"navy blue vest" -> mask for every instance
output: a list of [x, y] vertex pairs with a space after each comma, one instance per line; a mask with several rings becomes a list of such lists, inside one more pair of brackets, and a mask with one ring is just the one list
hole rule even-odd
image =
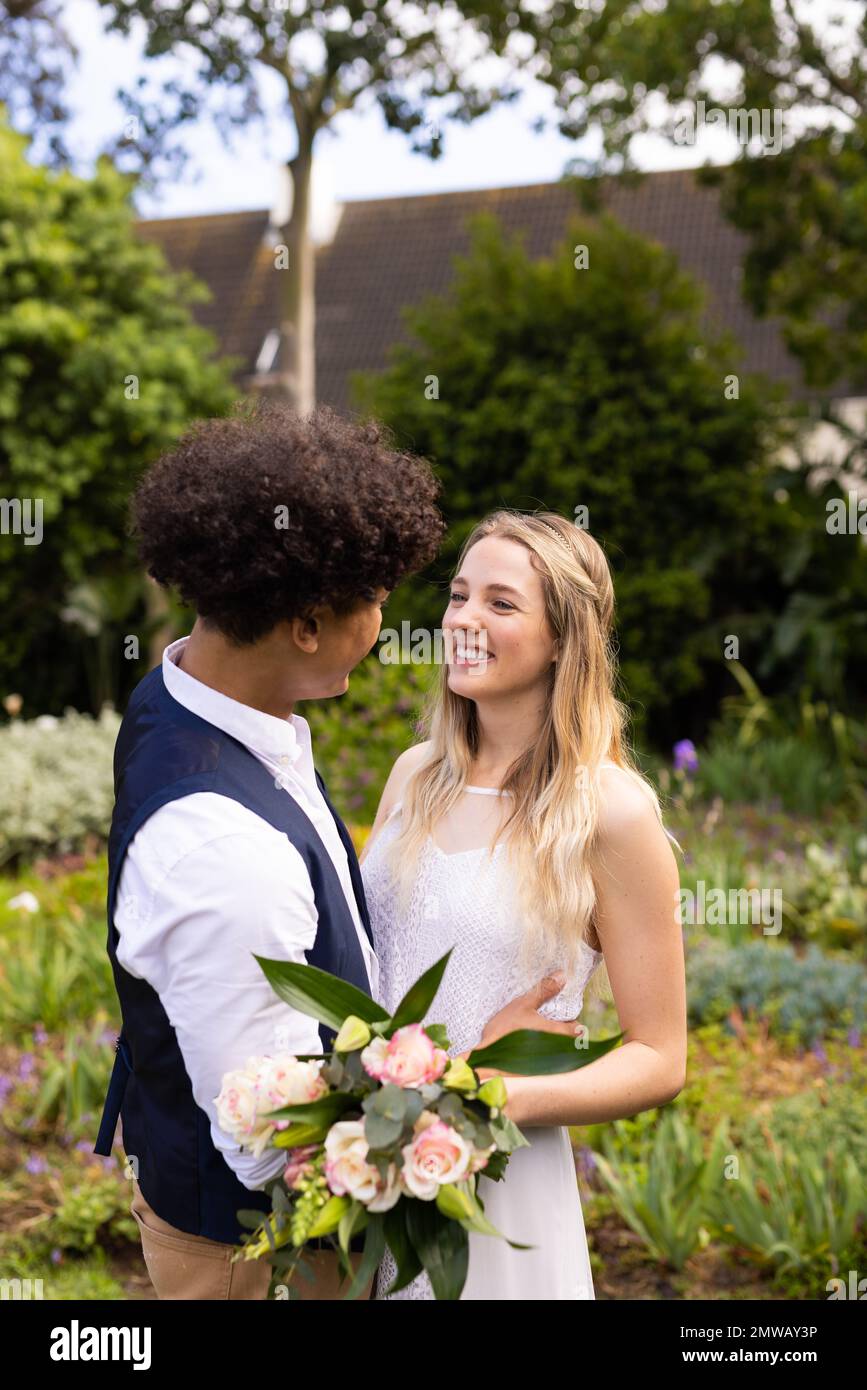
[[[168, 693], [158, 666], [134, 690], [119, 732], [114, 755], [115, 804], [108, 847], [108, 951], [121, 1008], [122, 1028], [94, 1153], [110, 1155], [120, 1115], [125, 1155], [137, 1157], [137, 1178], [145, 1198], [161, 1218], [183, 1231], [235, 1244], [243, 1235], [236, 1216], [238, 1209], [271, 1210], [267, 1192], [247, 1189], [238, 1179], [212, 1141], [208, 1116], [196, 1103], [174, 1030], [153, 987], [127, 973], [117, 960], [118, 933], [113, 922], [116, 893], [125, 854], [136, 832], [160, 806], [195, 792], [210, 791], [234, 799], [286, 835], [304, 859], [310, 878], [319, 917], [314, 945], [306, 954], [307, 962], [342, 978], [371, 994], [365, 962], [352, 917], [337, 872], [311, 821], [256, 757], [237, 740], [185, 708]], [[359, 913], [368, 936], [372, 940], [358, 862], [349, 834], [336, 813], [317, 772], [317, 780], [345, 847]], [[331, 1050], [336, 1033], [322, 1024], [318, 1025], [323, 1051]]]

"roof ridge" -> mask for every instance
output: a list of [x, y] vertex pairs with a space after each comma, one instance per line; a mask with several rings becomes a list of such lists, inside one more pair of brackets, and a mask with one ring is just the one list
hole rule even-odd
[[[569, 188], [569, 179], [564, 177], [559, 179], [538, 181], [532, 183], [497, 185], [481, 188], [472, 188], [445, 190], [425, 193], [407, 193], [343, 199], [343, 205], [349, 205], [403, 201], [420, 201], [428, 199], [457, 197], [491, 193], [517, 193], [562, 187]], [[642, 178], [656, 178], [689, 175], [694, 175], [702, 170], [705, 166], [700, 165], [675, 169], [636, 171]], [[600, 178], [616, 179], [618, 174], [600, 174]], [[715, 167], [727, 167], [723, 165]]]

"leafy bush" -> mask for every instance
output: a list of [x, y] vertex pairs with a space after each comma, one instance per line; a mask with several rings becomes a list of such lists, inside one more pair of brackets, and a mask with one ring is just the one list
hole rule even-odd
[[857, 1078], [857, 1084], [842, 1082], [829, 1074], [829, 1083], [820, 1090], [812, 1089], [777, 1101], [764, 1119], [752, 1113], [746, 1116], [742, 1129], [742, 1143], [747, 1150], [756, 1151], [773, 1140], [785, 1150], [795, 1153], [803, 1152], [812, 1144], [833, 1155], [850, 1154], [863, 1174], [867, 1165], [867, 1089], [864, 1084], [867, 1079], [862, 1071]]
[[720, 713], [690, 774], [696, 795], [707, 800], [719, 795], [727, 805], [776, 800], [784, 811], [814, 817], [829, 807], [847, 806], [857, 813], [867, 811], [867, 723], [845, 715], [822, 701], [813, 702], [803, 694], [799, 700], [766, 698], [740, 661], [726, 663], [741, 692], [722, 699]]
[[[832, 1275], [859, 1265], [867, 1248], [867, 1192], [863, 1186], [861, 1153], [835, 1146], [840, 1115], [829, 1126], [820, 1106], [809, 1116], [813, 1128], [807, 1133], [802, 1125], [810, 1112], [809, 1098], [797, 1096], [775, 1108], [770, 1120], [748, 1126], [738, 1140], [732, 1140], [728, 1115], [718, 1122], [710, 1135], [703, 1138], [696, 1120], [678, 1105], [598, 1127], [597, 1139], [605, 1153], [589, 1152], [583, 1166], [597, 1175], [617, 1215], [640, 1237], [649, 1256], [680, 1271], [692, 1255], [716, 1240], [766, 1267], [776, 1284], [788, 1287], [793, 1297], [815, 1297]], [[804, 1107], [799, 1120], [794, 1117], [798, 1106]]]
[[[473, 220], [470, 253], [459, 260], [451, 291], [404, 312], [412, 339], [395, 345], [390, 366], [377, 376], [355, 374], [356, 401], [385, 420], [409, 446], [433, 460], [444, 483], [443, 503], [451, 531], [436, 564], [407, 590], [406, 613], [415, 621], [434, 621], [442, 610], [431, 582], [447, 575], [472, 524], [494, 507], [550, 508], [570, 518], [585, 507], [588, 529], [604, 544], [615, 572], [619, 653], [624, 685], [639, 729], [661, 745], [687, 733], [701, 736], [727, 687], [725, 639], [737, 633], [747, 662], [757, 661], [771, 648], [782, 611], [805, 616], [804, 647], [818, 629], [826, 640], [814, 663], [817, 681], [833, 684], [842, 700], [862, 686], [867, 663], [867, 556], [858, 536], [841, 536], [829, 547], [823, 499], [809, 494], [803, 472], [771, 467], [793, 411], [779, 388], [741, 373], [734, 343], [709, 333], [701, 318], [702, 290], [663, 248], [627, 231], [611, 219], [577, 217], [549, 258], [535, 258], [488, 213]], [[792, 649], [790, 621], [772, 676], [775, 690], [798, 688], [803, 678], [798, 636]], [[738, 405], [726, 398], [725, 382], [738, 376]], [[576, 265], [577, 245], [589, 248], [590, 268]]]
[[114, 799], [113, 778], [113, 750], [120, 721], [118, 714], [106, 708], [97, 720], [70, 710], [61, 718], [45, 715], [31, 721], [13, 720], [0, 730], [0, 866], [42, 854], [55, 854], [81, 849], [91, 837], [103, 842], [107, 836]]
[[679, 1270], [703, 1240], [702, 1227], [707, 1199], [706, 1188], [715, 1171], [718, 1157], [714, 1142], [710, 1156], [705, 1158], [701, 1135], [677, 1109], [665, 1108], [656, 1120], [650, 1142], [643, 1145], [640, 1160], [624, 1162], [619, 1159], [616, 1145], [606, 1135], [602, 1142], [607, 1155], [595, 1154], [595, 1165], [612, 1198], [615, 1208], [628, 1226], [640, 1236], [651, 1255]]
[[823, 1282], [857, 1260], [867, 1226], [867, 1190], [863, 1182], [863, 1173], [851, 1153], [831, 1153], [813, 1138], [793, 1150], [769, 1135], [749, 1151], [724, 1153], [723, 1163], [738, 1165], [730, 1171], [717, 1169], [717, 1183], [708, 1187], [707, 1213], [713, 1224], [714, 1235], [773, 1266], [777, 1276], [799, 1270], [802, 1284], [812, 1276]]
[[[193, 307], [211, 295], [190, 273], [172, 274], [160, 250], [136, 233], [131, 181], [102, 159], [90, 179], [30, 162], [25, 141], [0, 118], [0, 341], [3, 347], [3, 372], [0, 378], [0, 469], [5, 497], [40, 505], [44, 523], [39, 544], [8, 536], [0, 549], [0, 607], [7, 618], [0, 633], [0, 693], [20, 692], [28, 709], [58, 713], [67, 703], [82, 708], [93, 698], [92, 677], [129, 689], [136, 679], [136, 662], [125, 659], [124, 635], [145, 637], [146, 605], [143, 575], [137, 604], [117, 603], [138, 567], [126, 524], [126, 501], [142, 467], [176, 440], [196, 417], [225, 414], [234, 397], [226, 364], [215, 360], [216, 339], [192, 320]], [[108, 603], [103, 616], [112, 625], [102, 672], [91, 670], [89, 639], [82, 640], [80, 622], [63, 622], [62, 614], [81, 609], [82, 582]]]
[[108, 1017], [103, 1013], [87, 1028], [81, 1026], [65, 1029], [60, 1048], [43, 1054], [40, 1083], [28, 1116], [31, 1125], [51, 1124], [73, 1138], [81, 1134], [93, 1138], [93, 1120], [102, 1110], [115, 1057], [113, 1046], [114, 1032], [108, 1028]]
[[828, 956], [812, 944], [801, 957], [788, 945], [764, 940], [726, 947], [708, 938], [696, 942], [687, 955], [687, 992], [690, 1023], [725, 1022], [733, 1010], [767, 1019], [771, 1032], [808, 1047], [825, 1036], [839, 1036], [854, 1028], [863, 1033], [867, 1019], [867, 978], [861, 963]]
[[60, 1204], [53, 1214], [46, 1234], [57, 1247], [65, 1250], [86, 1252], [107, 1241], [137, 1241], [139, 1228], [129, 1210], [130, 1197], [129, 1188], [119, 1182], [116, 1172], [94, 1175], [82, 1184], [64, 1191]]

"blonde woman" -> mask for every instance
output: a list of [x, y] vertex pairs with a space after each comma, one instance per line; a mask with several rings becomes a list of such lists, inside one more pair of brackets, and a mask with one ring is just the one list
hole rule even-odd
[[[677, 912], [678, 871], [655, 792], [633, 764], [624, 740], [626, 710], [614, 695], [615, 662], [611, 646], [614, 589], [604, 552], [588, 532], [557, 515], [497, 511], [477, 525], [463, 548], [443, 621], [448, 655], [425, 717], [428, 739], [399, 756], [387, 781], [361, 865], [380, 970], [379, 999], [392, 1009], [411, 982], [452, 946], [451, 961], [427, 1021], [446, 1023], [453, 1057], [522, 1026], [574, 1033], [585, 994], [604, 990], [606, 970], [625, 1040], [614, 1051], [575, 1072], [548, 1077], [506, 1076], [507, 1112], [531, 1142], [513, 1154], [503, 1181], [480, 1179], [478, 1191], [490, 1220], [509, 1239], [535, 1247], [526, 1250], [471, 1232], [464, 1300], [595, 1298], [568, 1126], [611, 1120], [661, 1105], [679, 1094], [685, 1080], [686, 1016], [682, 930]], [[421, 1300], [434, 1297], [425, 1272], [390, 1297]], [[383, 1300], [397, 1270], [387, 1248], [374, 1295]]]

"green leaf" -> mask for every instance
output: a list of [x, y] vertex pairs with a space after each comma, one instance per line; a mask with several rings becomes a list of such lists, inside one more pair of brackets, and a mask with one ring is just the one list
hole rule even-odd
[[327, 1093], [314, 1101], [287, 1106], [266, 1113], [266, 1118], [275, 1119], [287, 1119], [296, 1123], [302, 1122], [314, 1124], [332, 1124], [348, 1109], [357, 1107], [358, 1102], [353, 1097], [341, 1092]]
[[520, 1129], [506, 1114], [500, 1113], [489, 1121], [490, 1129], [497, 1143], [498, 1149], [509, 1153], [520, 1147], [529, 1146], [529, 1142]]
[[392, 1017], [390, 1026], [385, 1036], [390, 1037], [397, 1029], [412, 1023], [420, 1023], [429, 1009], [436, 995], [451, 954], [454, 948], [451, 948], [412, 985], [399, 1004]]
[[428, 1274], [436, 1299], [443, 1301], [458, 1301], [465, 1284], [468, 1270], [469, 1244], [468, 1232], [460, 1222], [450, 1220], [439, 1211], [435, 1203], [416, 1199], [408, 1199], [407, 1204], [406, 1223], [408, 1236], [413, 1248]]
[[352, 1284], [344, 1297], [348, 1301], [352, 1301], [360, 1297], [367, 1283], [375, 1274], [384, 1254], [385, 1238], [383, 1216], [378, 1213], [368, 1213], [368, 1224], [366, 1230], [365, 1243], [361, 1261]]
[[385, 1292], [389, 1294], [396, 1292], [405, 1287], [422, 1271], [423, 1267], [408, 1237], [406, 1227], [406, 1214], [410, 1199], [402, 1198], [399, 1202], [385, 1214], [385, 1234], [387, 1243], [397, 1266], [397, 1272], [394, 1280]]
[[396, 1144], [404, 1129], [404, 1119], [394, 1119], [383, 1116], [372, 1110], [366, 1116], [364, 1124], [364, 1130], [369, 1148], [373, 1150], [380, 1150], [387, 1149]]
[[241, 1209], [236, 1212], [236, 1218], [239, 1224], [244, 1227], [251, 1230], [258, 1230], [263, 1223], [265, 1216], [264, 1212], [251, 1209]]
[[352, 1236], [366, 1227], [369, 1218], [367, 1210], [361, 1202], [353, 1200], [351, 1207], [341, 1218], [338, 1228], [338, 1236], [340, 1247], [349, 1256], [349, 1247]]
[[264, 958], [253, 954], [276, 994], [286, 1003], [323, 1023], [333, 1031], [338, 1032], [345, 1018], [352, 1013], [370, 1024], [389, 1017], [388, 1013], [370, 997], [354, 986], [317, 967], [304, 964]]
[[569, 1072], [589, 1064], [613, 1049], [623, 1037], [621, 1033], [597, 1043], [576, 1048], [576, 1039], [566, 1034], [527, 1029], [519, 1029], [505, 1035], [486, 1047], [473, 1050], [466, 1062], [475, 1069], [490, 1068], [518, 1075], [549, 1075]]

